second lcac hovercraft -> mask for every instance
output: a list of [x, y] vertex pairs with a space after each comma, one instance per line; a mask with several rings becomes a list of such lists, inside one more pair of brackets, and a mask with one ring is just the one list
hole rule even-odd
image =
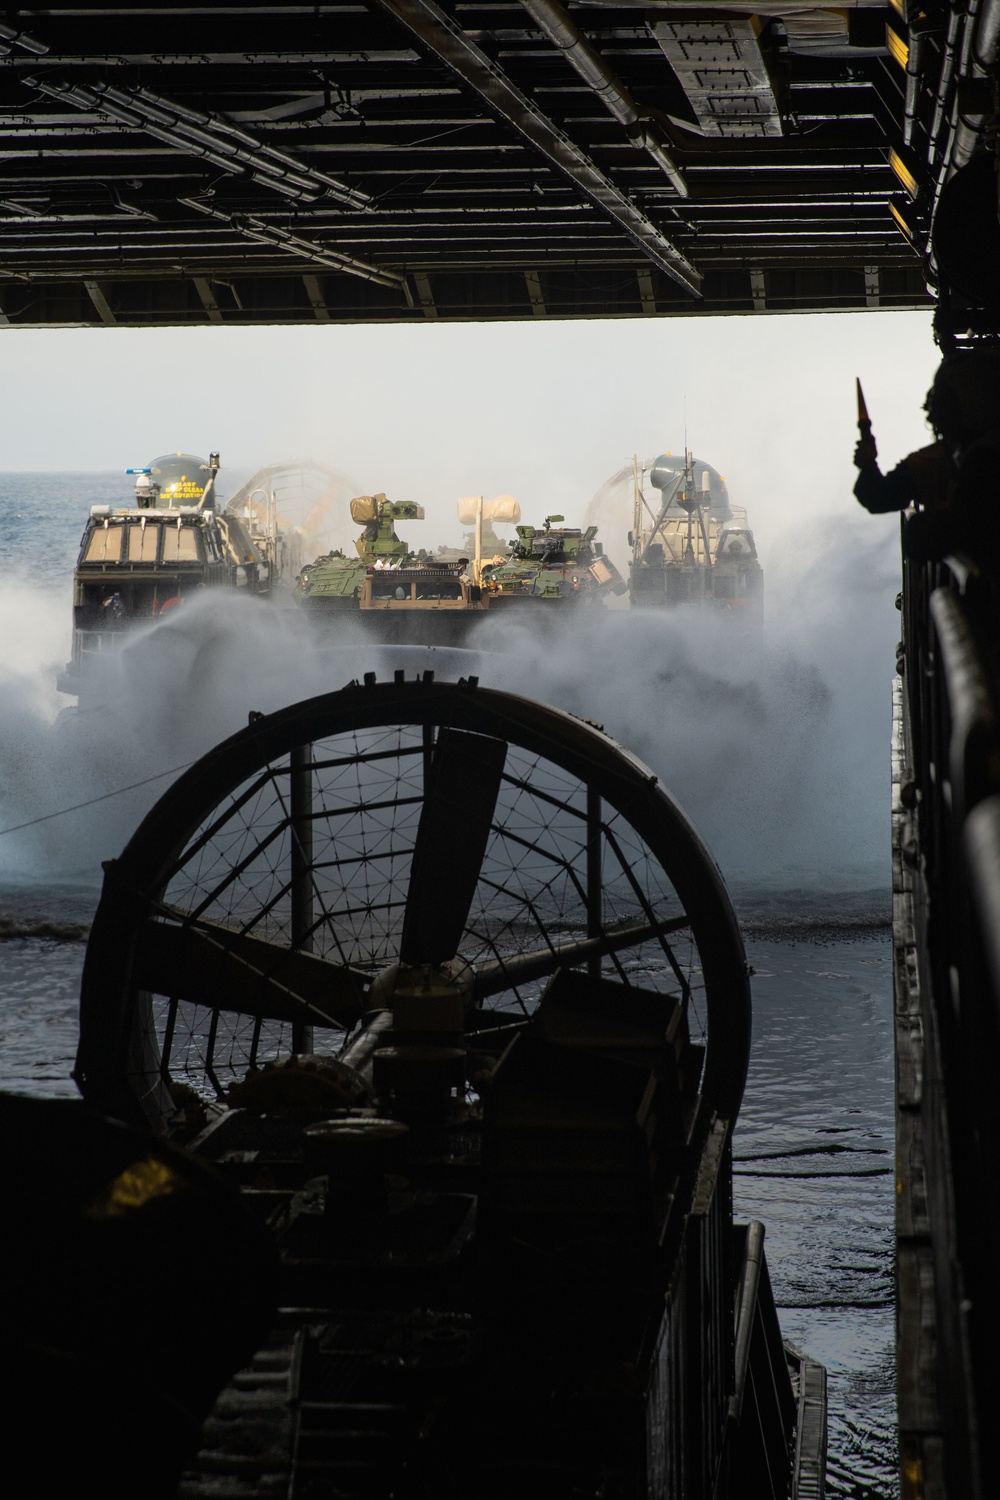
[[[687, 452], [682, 457], [666, 453], [641, 465], [633, 463], [633, 528], [628, 535], [633, 554], [629, 577], [630, 604], [635, 608], [660, 608], [692, 603], [712, 605], [733, 615], [748, 627], [759, 627], [763, 614], [763, 572], [745, 509], [731, 505], [724, 477], [708, 464]], [[646, 482], [659, 494], [654, 501], [646, 493]]]

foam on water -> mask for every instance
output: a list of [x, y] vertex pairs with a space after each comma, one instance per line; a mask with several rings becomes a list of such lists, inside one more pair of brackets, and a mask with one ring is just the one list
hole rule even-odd
[[[331, 637], [294, 611], [226, 594], [200, 596], [171, 617], [131, 633], [122, 649], [118, 676], [101, 710], [77, 713], [55, 687], [56, 671], [69, 654], [69, 590], [8, 578], [0, 599], [0, 828], [104, 795], [188, 762], [245, 724], [249, 709], [268, 712], [375, 670], [382, 679], [400, 665], [410, 674], [432, 665], [441, 676], [477, 673], [482, 683], [539, 698], [599, 723], [653, 768], [691, 817], [727, 875], [742, 887], [850, 889], [887, 883], [889, 679], [898, 618], [893, 609], [896, 561], [887, 548], [867, 551], [863, 529], [838, 523], [792, 539], [789, 559], [768, 579], [767, 622], [759, 638], [736, 634], [726, 616], [689, 607], [666, 613], [589, 609], [561, 616], [541, 631], [533, 617], [483, 619], [469, 653], [375, 646], [354, 621]], [[55, 878], [83, 876], [112, 853], [164, 783], [1, 839], [0, 872]]]

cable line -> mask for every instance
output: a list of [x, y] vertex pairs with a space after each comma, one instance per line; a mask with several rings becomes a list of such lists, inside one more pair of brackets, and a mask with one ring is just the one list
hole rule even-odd
[[190, 761], [179, 766], [151, 776], [112, 791], [60, 810], [33, 818], [24, 822], [0, 830], [0, 837], [61, 817], [150, 784], [160, 779], [177, 774], [193, 765], [195, 761]]

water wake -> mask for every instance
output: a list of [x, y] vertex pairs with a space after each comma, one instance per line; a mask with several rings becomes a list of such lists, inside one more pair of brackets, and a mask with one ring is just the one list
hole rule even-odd
[[[693, 608], [668, 612], [585, 609], [547, 621], [485, 617], [466, 651], [375, 645], [354, 620], [334, 633], [317, 629], [296, 610], [220, 594], [197, 599], [175, 616], [134, 632], [122, 646], [114, 683], [100, 709], [81, 711], [55, 689], [56, 671], [69, 653], [65, 595], [14, 584], [0, 600], [0, 627], [9, 646], [0, 668], [0, 830], [48, 818], [0, 837], [0, 877], [96, 880], [101, 860], [115, 854], [172, 773], [245, 724], [251, 709], [266, 713], [375, 671], [380, 678], [432, 669], [440, 676], [478, 675], [482, 684], [533, 696], [600, 724], [654, 769], [691, 818], [726, 874], [740, 888], [753, 889], [760, 922], [787, 908], [785, 892], [810, 890], [813, 903], [797, 916], [817, 933], [847, 921], [883, 923], [885, 911], [858, 913], [855, 893], [887, 890], [889, 666], [897, 620], [891, 605], [895, 585], [887, 558], [859, 558], [857, 538], [818, 537], [812, 528], [811, 547], [769, 585], [768, 620], [762, 638], [738, 635], [723, 615]], [[846, 891], [854, 893], [852, 911], [842, 912]]]

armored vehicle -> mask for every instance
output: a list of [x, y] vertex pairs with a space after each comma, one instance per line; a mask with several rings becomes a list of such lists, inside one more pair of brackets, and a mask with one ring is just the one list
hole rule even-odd
[[[667, 453], [633, 470], [634, 519], [629, 538], [633, 553], [629, 576], [630, 604], [638, 608], [662, 608], [688, 603], [709, 604], [730, 612], [748, 625], [759, 625], [762, 619], [763, 573], [745, 510], [731, 505], [724, 478], [714, 468], [686, 452], [683, 458]], [[645, 478], [661, 494], [660, 503], [655, 513], [644, 492]]]
[[100, 661], [120, 643], [123, 630], [158, 619], [181, 605], [199, 589], [225, 587], [262, 595], [270, 592], [270, 572], [240, 516], [216, 510], [216, 479], [220, 466], [217, 452], [207, 462], [191, 454], [177, 453], [154, 459], [150, 465], [125, 471], [136, 476], [134, 506], [93, 506], [85, 526], [74, 578], [72, 658], [59, 679], [60, 690], [83, 698], [105, 680]]
[[388, 642], [457, 643], [483, 610], [482, 591], [471, 579], [468, 557], [439, 558], [413, 552], [395, 532], [395, 521], [424, 519], [424, 508], [412, 502], [391, 502], [381, 493], [351, 500], [351, 518], [365, 529], [355, 543], [358, 555], [355, 559], [338, 550], [316, 559], [299, 573], [298, 603], [315, 615], [326, 615], [342, 620], [349, 615], [357, 617], [370, 633]]
[[390, 502], [383, 492], [372, 495], [356, 497], [350, 501], [350, 512], [353, 520], [364, 528], [355, 543], [357, 556], [353, 557], [338, 548], [320, 556], [302, 568], [298, 576], [297, 602], [314, 614], [358, 613], [360, 605], [361, 589], [369, 568], [397, 568], [413, 556], [405, 542], [396, 535], [395, 520], [419, 520], [424, 518], [424, 508], [411, 502]]
[[482, 584], [490, 611], [532, 607], [552, 608], [602, 602], [606, 594], [624, 594], [626, 585], [614, 564], [604, 555], [602, 544], [595, 540], [598, 527], [592, 525], [585, 530], [563, 527], [564, 516], [551, 514], [540, 528], [523, 524], [516, 525], [517, 540], [510, 544], [509, 556], [501, 563], [483, 563]]
[[395, 534], [395, 519], [423, 519], [423, 509], [408, 502], [389, 502], [383, 493], [353, 498], [350, 503], [351, 517], [365, 528], [355, 544], [357, 556], [353, 557], [338, 548], [321, 555], [301, 569], [297, 578], [296, 602], [313, 615], [338, 615], [358, 613], [361, 587], [370, 565], [383, 567], [390, 562], [398, 563], [409, 555], [407, 545]]

